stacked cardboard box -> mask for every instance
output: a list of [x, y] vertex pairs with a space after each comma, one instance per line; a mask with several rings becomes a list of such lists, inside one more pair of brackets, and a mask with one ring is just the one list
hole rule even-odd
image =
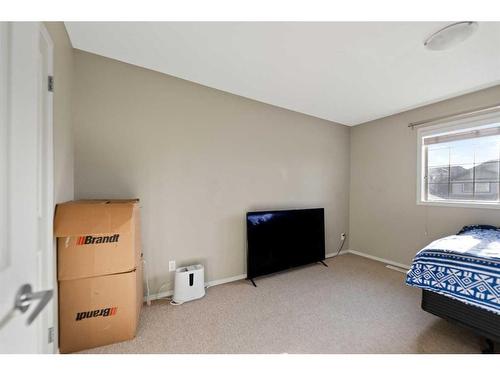
[[138, 199], [132, 200], [88, 200], [67, 202], [57, 205], [55, 219], [55, 234], [57, 238], [59, 299], [59, 347], [61, 353], [68, 353], [130, 339], [135, 336], [143, 300], [142, 279], [142, 264], [140, 244], [140, 216]]

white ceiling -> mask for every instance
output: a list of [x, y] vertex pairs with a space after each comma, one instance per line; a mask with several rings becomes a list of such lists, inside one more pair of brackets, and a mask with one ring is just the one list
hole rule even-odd
[[348, 125], [355, 125], [500, 83], [500, 22], [491, 23], [481, 22], [477, 33], [463, 43], [448, 51], [429, 51], [422, 46], [425, 38], [446, 24], [441, 22], [384, 22], [370, 23], [366, 22], [298, 23], [283, 22], [263, 23], [240, 23], [104, 22], [65, 22], [73, 47], [150, 69], [270, 104]]

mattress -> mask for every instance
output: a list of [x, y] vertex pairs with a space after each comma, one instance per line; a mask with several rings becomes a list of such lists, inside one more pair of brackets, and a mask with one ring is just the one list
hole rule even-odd
[[406, 284], [412, 286], [431, 291], [495, 313], [500, 315], [500, 229], [495, 227], [478, 225], [465, 227], [457, 234], [434, 241], [416, 254], [410, 269], [407, 274]]

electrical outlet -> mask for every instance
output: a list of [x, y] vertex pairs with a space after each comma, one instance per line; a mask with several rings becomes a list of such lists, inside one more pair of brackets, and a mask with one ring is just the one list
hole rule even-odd
[[173, 261], [169, 261], [169, 271], [172, 272], [176, 270], [176, 263], [174, 259]]
[[341, 233], [340, 238], [342, 240], [344, 240], [346, 237], [346, 233]]

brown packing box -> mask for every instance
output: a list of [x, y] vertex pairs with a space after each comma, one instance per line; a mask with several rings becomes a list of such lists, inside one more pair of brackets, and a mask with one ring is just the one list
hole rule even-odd
[[130, 339], [135, 336], [143, 298], [143, 285], [140, 243], [140, 225], [139, 202], [136, 198], [132, 200], [88, 200], [67, 202], [56, 206], [54, 229], [58, 247], [59, 312], [59, 345], [61, 353], [67, 353], [109, 344]]
[[59, 345], [61, 353], [68, 353], [131, 339], [135, 336], [143, 300], [142, 267], [140, 263], [136, 270], [117, 274], [71, 280], [59, 281], [59, 335], [60, 341]]
[[130, 271], [135, 269], [140, 259], [140, 226], [139, 203], [138, 199], [131, 200], [90, 200], [72, 201], [57, 205], [54, 226], [55, 235], [57, 239], [58, 255], [58, 280], [68, 280]]

